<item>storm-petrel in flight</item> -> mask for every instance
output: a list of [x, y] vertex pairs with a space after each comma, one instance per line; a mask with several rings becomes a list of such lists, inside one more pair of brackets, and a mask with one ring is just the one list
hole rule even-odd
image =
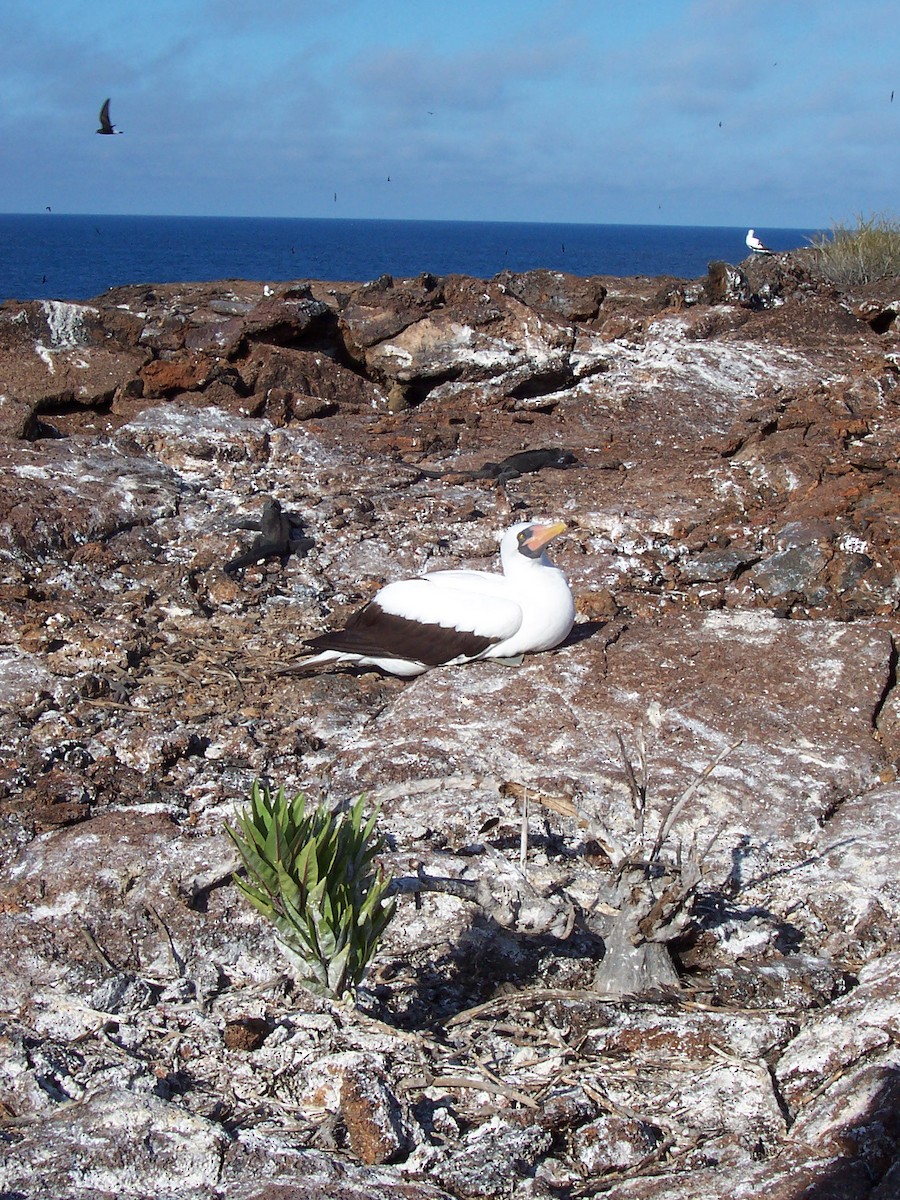
[[109, 135], [124, 132], [120, 130], [116, 130], [110, 120], [109, 111], [110, 100], [108, 97], [104, 102], [100, 112], [100, 128], [96, 131], [98, 134]]

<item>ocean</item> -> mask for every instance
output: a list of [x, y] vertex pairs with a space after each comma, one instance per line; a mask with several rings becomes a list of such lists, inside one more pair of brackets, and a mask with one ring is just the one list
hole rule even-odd
[[[745, 228], [629, 225], [319, 219], [68, 215], [48, 213], [26, 215], [0, 214], [0, 301], [38, 299], [87, 300], [116, 285], [245, 279], [275, 283], [300, 280], [363, 281], [389, 274], [397, 277], [457, 273], [486, 279], [504, 270], [521, 272], [542, 267], [582, 275], [700, 277], [715, 258], [736, 263], [746, 258]], [[756, 231], [775, 251], [804, 247], [815, 231], [765, 228]]]

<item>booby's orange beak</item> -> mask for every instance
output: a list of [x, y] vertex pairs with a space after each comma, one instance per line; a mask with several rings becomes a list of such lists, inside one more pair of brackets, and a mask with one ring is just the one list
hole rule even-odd
[[552, 540], [567, 529], [567, 524], [561, 520], [553, 523], [544, 525], [534, 524], [532, 533], [525, 543], [532, 552], [538, 552]]

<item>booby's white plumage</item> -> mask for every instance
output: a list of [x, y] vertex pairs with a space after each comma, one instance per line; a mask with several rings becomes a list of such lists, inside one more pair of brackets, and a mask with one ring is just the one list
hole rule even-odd
[[520, 522], [505, 533], [499, 545], [503, 575], [473, 570], [442, 570], [388, 584], [340, 630], [307, 639], [309, 648], [321, 651], [302, 665], [347, 663], [373, 667], [400, 676], [415, 676], [437, 665], [450, 665], [488, 658], [514, 659], [523, 654], [553, 648], [561, 643], [573, 627], [575, 612], [571, 590], [562, 572], [548, 561], [543, 547], [566, 528], [562, 522], [546, 525]]
[[768, 247], [756, 236], [753, 228], [749, 229], [745, 239], [746, 244], [751, 251], [756, 254], [774, 254], [775, 252]]

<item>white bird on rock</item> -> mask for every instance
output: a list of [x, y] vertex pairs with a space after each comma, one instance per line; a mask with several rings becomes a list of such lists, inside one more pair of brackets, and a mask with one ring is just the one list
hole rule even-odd
[[492, 658], [518, 664], [525, 653], [552, 649], [564, 640], [574, 624], [575, 610], [571, 589], [563, 573], [549, 562], [543, 548], [567, 528], [564, 522], [541, 524], [524, 522], [515, 525], [504, 534], [499, 546], [503, 575], [475, 570], [445, 570], [387, 584], [339, 630], [307, 639], [306, 645], [320, 653], [298, 665], [303, 669], [319, 664], [353, 664], [404, 677], [417, 676], [430, 668]]
[[747, 246], [753, 254], [770, 255], [775, 253], [772, 249], [768, 247], [755, 235], [755, 231], [752, 228], [748, 230], [745, 241]]

